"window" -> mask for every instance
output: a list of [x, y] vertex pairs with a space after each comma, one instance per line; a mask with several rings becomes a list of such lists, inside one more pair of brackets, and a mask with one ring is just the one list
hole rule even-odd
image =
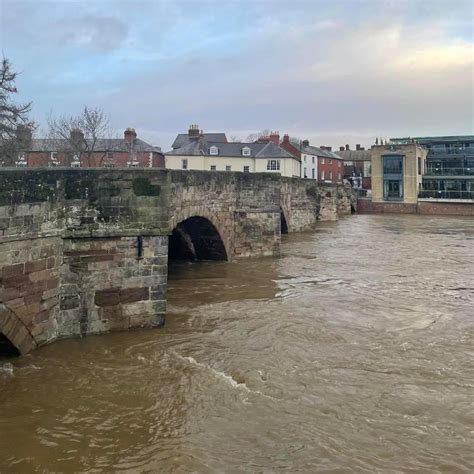
[[246, 173], [250, 172], [250, 167], [248, 166], [244, 166], [243, 168], [243, 172], [247, 172]]
[[280, 161], [278, 160], [267, 160], [267, 170], [271, 171], [275, 171], [280, 170]]
[[212, 171], [216, 171], [216, 165], [210, 165], [210, 170]]
[[325, 162], [324, 158], [321, 158], [321, 164], [324, 164]]
[[422, 173], [421, 165], [422, 161], [421, 163], [421, 159], [422, 158], [418, 157], [418, 175], [421, 175]]
[[[312, 172], [312, 177], [314, 180], [315, 176], [315, 170], [313, 167]], [[313, 158], [314, 160], [314, 157]]]
[[231, 165], [226, 165], [225, 170], [227, 171], [231, 171]]
[[306, 163], [306, 155], [303, 155], [304, 162]]
[[304, 168], [303, 173], [304, 178], [307, 178], [307, 170], [308, 169]]
[[249, 147], [243, 147], [242, 150], [242, 155], [245, 156], [249, 156], [251, 155], [251, 151]]
[[182, 168], [183, 170], [187, 170], [188, 168], [188, 160], [186, 159], [182, 159]]
[[81, 165], [79, 161], [73, 160], [71, 163], [71, 167], [74, 168], [80, 168]]
[[23, 152], [18, 154], [18, 159], [16, 162], [16, 166], [22, 168], [28, 167], [27, 166], [26, 153]]
[[340, 169], [342, 165], [341, 161], [338, 161], [338, 166]]
[[216, 146], [211, 146], [209, 151], [210, 155], [218, 155], [218, 147]]
[[332, 164], [332, 160], [330, 158], [328, 161], [328, 164]]
[[338, 173], [338, 181], [341, 181], [341, 173]]
[[316, 157], [312, 156], [312, 164], [316, 163], [315, 162], [315, 158]]
[[329, 174], [329, 180], [332, 181], [332, 177], [333, 177], [332, 171], [330, 171]]
[[394, 156], [383, 156], [383, 172], [386, 174], [402, 174], [403, 170], [403, 157], [396, 155]]
[[323, 169], [321, 172], [321, 180], [323, 180], [324, 182], [325, 177], [325, 173]]

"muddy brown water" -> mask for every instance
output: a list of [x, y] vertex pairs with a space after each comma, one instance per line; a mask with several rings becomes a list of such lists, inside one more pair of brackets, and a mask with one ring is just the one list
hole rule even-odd
[[128, 471], [148, 472], [474, 472], [474, 219], [407, 216], [354, 216], [335, 223], [320, 223], [316, 232], [285, 236], [281, 258], [173, 265], [170, 271], [167, 324], [163, 329], [136, 331], [59, 342], [21, 358], [0, 362], [0, 472]]

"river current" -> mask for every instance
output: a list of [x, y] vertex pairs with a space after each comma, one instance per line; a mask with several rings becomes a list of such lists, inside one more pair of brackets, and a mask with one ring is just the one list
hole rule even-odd
[[178, 263], [170, 267], [167, 322], [164, 328], [120, 333], [58, 342], [20, 358], [0, 362], [0, 472], [108, 472], [112, 471], [153, 472], [440, 472], [474, 472], [474, 218], [360, 215], [329, 223], [320, 223], [315, 232], [283, 236], [282, 257], [224, 262]]

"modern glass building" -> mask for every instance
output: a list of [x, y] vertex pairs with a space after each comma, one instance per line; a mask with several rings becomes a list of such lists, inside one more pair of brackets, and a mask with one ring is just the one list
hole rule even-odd
[[419, 198], [469, 200], [474, 200], [474, 136], [469, 136], [416, 137], [412, 138], [392, 138], [389, 143], [398, 144], [403, 144], [415, 141], [429, 152], [426, 159], [421, 188], [419, 192]]

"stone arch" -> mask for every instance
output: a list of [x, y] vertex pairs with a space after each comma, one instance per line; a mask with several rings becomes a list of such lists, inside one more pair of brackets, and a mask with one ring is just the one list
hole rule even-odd
[[0, 357], [5, 356], [13, 356], [27, 353], [36, 347], [35, 341], [26, 327], [16, 314], [4, 305], [0, 303]]
[[229, 260], [229, 255], [223, 240], [217, 228], [208, 218], [200, 216], [190, 216], [175, 225], [169, 240], [169, 244], [168, 255], [170, 260]]
[[288, 222], [284, 211], [282, 207], [280, 207], [280, 220], [281, 234], [288, 234]]

